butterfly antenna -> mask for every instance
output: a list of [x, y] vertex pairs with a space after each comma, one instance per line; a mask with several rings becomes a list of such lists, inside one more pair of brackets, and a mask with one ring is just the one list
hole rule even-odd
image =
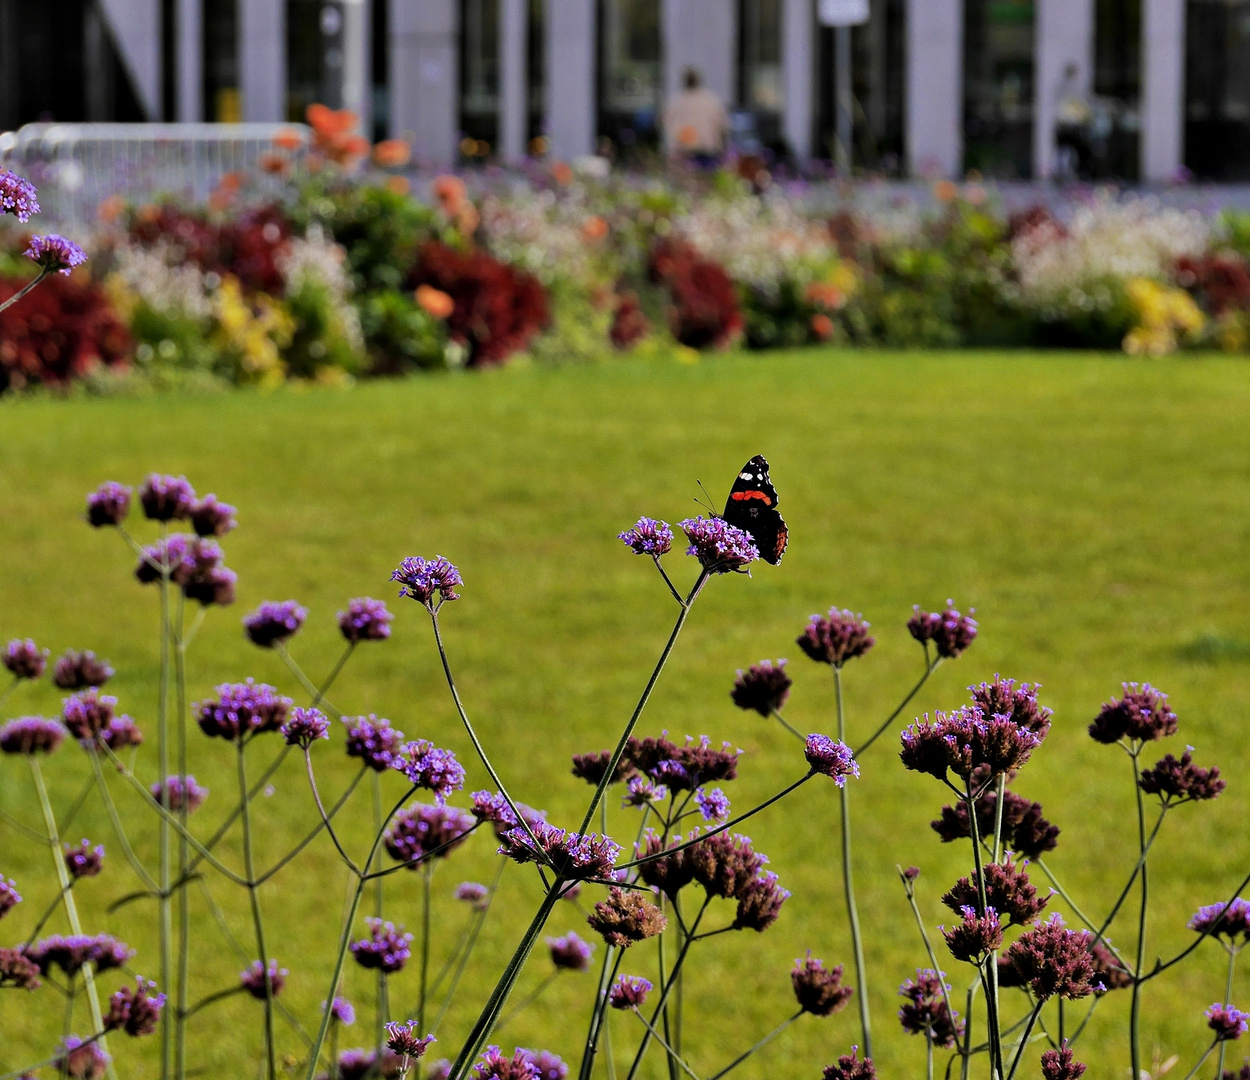
[[706, 508], [713, 517], [717, 516], [714, 506], [711, 502], [710, 496], [707, 492], [701, 480], [695, 480], [698, 486], [707, 500], [707, 503], [703, 503], [697, 497], [694, 501], [702, 508]]

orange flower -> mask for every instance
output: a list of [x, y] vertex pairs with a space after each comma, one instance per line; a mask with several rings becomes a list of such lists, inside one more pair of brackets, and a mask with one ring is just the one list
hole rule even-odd
[[951, 180], [944, 179], [936, 182], [933, 187], [933, 192], [934, 196], [939, 202], [948, 203], [953, 201], [957, 195], [957, 189], [955, 184]]
[[833, 321], [827, 314], [818, 313], [811, 316], [810, 325], [813, 334], [821, 341], [827, 341], [833, 336], [835, 328]]
[[126, 205], [125, 199], [120, 195], [115, 194], [107, 197], [98, 204], [97, 213], [98, 219], [104, 224], [111, 224], [117, 221], [125, 211]]
[[293, 129], [284, 129], [276, 134], [273, 139], [273, 144], [277, 149], [291, 151], [300, 149], [304, 143], [304, 139], [301, 133]]
[[443, 211], [449, 216], [454, 216], [458, 213], [466, 199], [466, 188], [464, 183], [460, 178], [453, 175], [439, 175], [432, 183], [431, 190]]
[[415, 290], [415, 300], [420, 307], [435, 319], [443, 320], [449, 317], [454, 309], [454, 301], [448, 294], [423, 283]]
[[242, 185], [242, 175], [237, 172], [228, 172], [223, 175], [219, 182], [219, 187], [222, 191], [229, 192], [237, 192]]
[[259, 167], [264, 172], [280, 176], [286, 172], [289, 164], [288, 160], [284, 155], [273, 153], [261, 154], [258, 160]]
[[594, 242], [603, 239], [609, 232], [608, 224], [602, 217], [592, 216], [583, 223], [581, 231], [585, 241]]
[[456, 227], [464, 237], [471, 237], [476, 231], [480, 222], [479, 212], [471, 202], [466, 201], [461, 207], [456, 215]]
[[411, 156], [409, 144], [401, 139], [388, 139], [375, 144], [372, 154], [374, 163], [381, 168], [399, 168], [408, 164]]
[[809, 302], [825, 308], [835, 309], [841, 306], [843, 299], [841, 290], [836, 286], [827, 282], [812, 282], [805, 288], [805, 297]]
[[556, 182], [561, 185], [567, 185], [571, 183], [574, 177], [573, 170], [567, 163], [560, 161], [555, 161], [551, 167], [551, 175]]
[[333, 111], [323, 104], [313, 103], [306, 108], [306, 121], [318, 132], [324, 130], [329, 123]]
[[406, 177], [398, 175], [393, 175], [386, 178], [385, 186], [388, 190], [397, 195], [403, 196], [408, 194], [410, 190], [410, 184]]

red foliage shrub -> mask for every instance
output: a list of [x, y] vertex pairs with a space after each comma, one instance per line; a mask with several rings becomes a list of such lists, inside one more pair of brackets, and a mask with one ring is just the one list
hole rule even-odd
[[1178, 259], [1175, 269], [1175, 276], [1180, 285], [1196, 295], [1201, 306], [1217, 317], [1231, 311], [1250, 309], [1250, 272], [1244, 259], [1232, 253], [1206, 255], [1199, 259], [1184, 257]]
[[455, 306], [446, 321], [450, 338], [469, 347], [468, 363], [474, 367], [501, 363], [512, 353], [524, 349], [535, 334], [547, 324], [549, 317], [548, 297], [542, 285], [531, 275], [499, 261], [480, 249], [458, 250], [438, 241], [426, 241], [419, 250], [417, 264], [407, 284], [410, 289], [425, 284], [450, 296]]
[[[127, 329], [110, 306], [102, 288], [83, 275], [51, 276], [20, 301], [0, 314], [0, 391], [20, 389], [34, 382], [60, 387], [98, 367], [124, 364], [132, 345]], [[24, 279], [0, 278], [0, 302], [9, 298], [26, 284]]]
[[185, 210], [170, 204], [142, 207], [131, 221], [130, 234], [134, 240], [149, 246], [164, 238], [178, 245], [188, 259], [203, 270], [236, 276], [246, 288], [272, 294], [282, 292], [283, 278], [277, 267], [277, 259], [291, 234], [291, 225], [279, 206], [267, 206], [247, 210], [225, 222], [213, 222], [202, 213]]
[[650, 324], [640, 305], [637, 295], [632, 292], [626, 292], [619, 295], [609, 335], [612, 345], [618, 349], [627, 349], [638, 343], [649, 332]]
[[648, 270], [652, 280], [662, 282], [669, 291], [672, 332], [680, 343], [696, 348], [729, 346], [741, 333], [744, 325], [732, 279], [721, 266], [701, 256], [693, 247], [681, 241], [662, 239], [652, 247]]

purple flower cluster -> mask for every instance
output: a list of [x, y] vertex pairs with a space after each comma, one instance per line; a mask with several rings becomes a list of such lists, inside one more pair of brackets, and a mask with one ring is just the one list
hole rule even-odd
[[1102, 988], [1092, 950], [1094, 935], [1087, 931], [1074, 931], [1066, 928], [1057, 912], [1047, 922], [1038, 922], [1015, 942], [1007, 952], [1006, 957], [1022, 984], [1027, 983], [1037, 999], [1044, 1000], [1057, 996], [1073, 1000], [1084, 997]]
[[338, 624], [343, 637], [349, 642], [354, 644], [364, 641], [378, 641], [388, 639], [391, 633], [390, 624], [393, 618], [383, 601], [365, 597], [350, 600], [347, 609], [338, 613]]
[[[1004, 793], [1002, 820], [1002, 838], [1007, 849], [1034, 860], [1056, 848], [1059, 829], [1046, 820], [1040, 803], [1033, 802], [1007, 789]], [[940, 817], [929, 824], [945, 843], [971, 837], [966, 802], [961, 801], [954, 806], [943, 806]], [[992, 834], [997, 816], [997, 792], [990, 788], [975, 801], [979, 834], [984, 837]]]
[[37, 264], [43, 273], [58, 272], [68, 276], [73, 269], [87, 261], [87, 255], [79, 245], [60, 234], [32, 235], [28, 247], [23, 254]]
[[87, 520], [92, 527], [118, 526], [128, 516], [131, 502], [132, 489], [115, 481], [107, 481], [87, 496]]
[[185, 803], [188, 813], [196, 810], [204, 803], [210, 791], [198, 783], [193, 775], [185, 776], [169, 775], [163, 786], [160, 780], [152, 784], [150, 790], [154, 799], [174, 811], [181, 811]]
[[634, 774], [627, 783], [627, 793], [622, 799], [622, 807], [641, 807], [660, 803], [669, 797], [669, 791], [667, 787], [657, 784], [649, 776]]
[[22, 896], [17, 892], [16, 882], [11, 879], [7, 879], [0, 874], [0, 918], [4, 917], [18, 904], [22, 902]]
[[796, 642], [806, 655], [814, 661], [840, 668], [849, 660], [864, 655], [875, 643], [875, 638], [868, 633], [870, 625], [860, 614], [835, 608], [830, 609], [827, 616], [812, 615], [807, 626]]
[[40, 207], [37, 199], [35, 186], [25, 179], [6, 169], [0, 169], [0, 215], [13, 214], [20, 223], [26, 223], [32, 215], [40, 213]]
[[253, 998], [264, 1000], [269, 997], [271, 992], [273, 998], [277, 997], [285, 984], [286, 976], [290, 974], [287, 969], [279, 967], [276, 959], [271, 959], [266, 967], [258, 959], [240, 974], [240, 984]]
[[[518, 827], [520, 823], [502, 793], [493, 793], [484, 790], [472, 793], [471, 797], [472, 805], [471, 810], [475, 817], [482, 821], [489, 821], [494, 825], [497, 837], [502, 840], [509, 831]], [[535, 829], [546, 821], [546, 812], [534, 810], [526, 805], [517, 803], [517, 809], [531, 827]]]
[[526, 1050], [522, 1052], [527, 1054], [538, 1072], [539, 1080], [565, 1080], [569, 1071], [568, 1065], [558, 1056], [547, 1050], [538, 1051]]
[[946, 996], [951, 988], [944, 981], [944, 973], [930, 969], [917, 969], [915, 978], [905, 980], [898, 993], [905, 998], [905, 1004], [899, 1009], [898, 1017], [903, 1030], [914, 1035], [923, 1035], [936, 1046], [945, 1049], [953, 1048], [964, 1032], [964, 1023], [948, 1007]]
[[170, 582], [181, 589], [187, 599], [198, 602], [205, 607], [212, 605], [225, 606], [234, 603], [238, 576], [223, 565], [223, 553], [215, 541], [182, 534], [175, 534], [146, 547], [135, 570], [135, 578], [142, 584], [160, 583], [167, 568]]
[[1250, 944], [1250, 902], [1238, 897], [1229, 902], [1202, 906], [1189, 922], [1188, 927], [1197, 932], [1219, 937], [1226, 937], [1230, 946], [1236, 944], [1239, 935], [1242, 939], [1242, 944]]
[[829, 1016], [841, 1010], [850, 1000], [854, 992], [853, 988], [842, 984], [843, 965], [826, 968], [823, 962], [809, 953], [805, 959], [796, 959], [794, 968], [790, 973], [794, 994], [802, 1012], [821, 1017]]
[[403, 773], [414, 786], [432, 791], [439, 803], [443, 803], [452, 792], [463, 788], [466, 772], [451, 750], [438, 748], [429, 740], [419, 739], [405, 744], [391, 762], [391, 767]]
[[15, 639], [9, 642], [0, 656], [0, 662], [17, 679], [37, 679], [42, 676], [46, 666], [49, 651], [45, 649], [41, 650], [32, 639]]
[[558, 969], [579, 972], [587, 971], [590, 966], [594, 946], [580, 938], [575, 932], [570, 932], [563, 936], [545, 938], [552, 964]]
[[907, 621], [907, 627], [913, 638], [923, 644], [932, 642], [939, 657], [950, 659], [957, 658], [968, 648], [977, 636], [978, 625], [974, 618], [975, 609], [970, 610], [969, 615], [965, 616], [955, 609], [953, 601], [948, 599], [946, 607], [942, 612], [923, 612], [918, 605], [913, 608], [913, 616]]
[[0, 752], [11, 754], [51, 753], [58, 749], [68, 732], [58, 721], [35, 716], [13, 719], [0, 727]]
[[80, 652], [70, 649], [55, 662], [53, 673], [53, 681], [58, 688], [69, 691], [75, 691], [91, 687], [101, 687], [114, 675], [114, 670], [106, 660], [99, 660], [91, 650]]
[[621, 1010], [634, 1009], [644, 1004], [648, 994], [653, 988], [653, 984], [644, 977], [621, 974], [609, 989], [608, 997], [609, 1005], [613, 1008]]
[[637, 522], [627, 531], [618, 534], [618, 538], [637, 555], [644, 555], [658, 558], [672, 550], [673, 532], [667, 522], [655, 520], [644, 516], [639, 518]]
[[[1006, 917], [1008, 925], [1024, 925], [1037, 917], [1047, 904], [1049, 897], [1039, 897], [1035, 886], [1031, 884], [1024, 866], [1016, 866], [1009, 855], [1000, 863], [988, 863], [984, 867], [986, 903], [1002, 916]], [[962, 877], [942, 898], [943, 903], [958, 915], [966, 908], [975, 906], [979, 895], [979, 876], [975, 873], [970, 877]]]
[[957, 959], [975, 964], [983, 956], [999, 947], [1003, 939], [1003, 930], [996, 911], [992, 907], [987, 908], [985, 916], [979, 916], [975, 908], [970, 906], [961, 909], [962, 921], [949, 928], [942, 926], [941, 931], [952, 954]]
[[1147, 684], [1125, 683], [1122, 697], [1106, 703], [1088, 729], [1090, 736], [1097, 741], [1106, 744], [1114, 743], [1124, 738], [1137, 742], [1155, 741], [1174, 734], [1178, 727], [1178, 718], [1168, 705], [1168, 696]]
[[[598, 753], [575, 754], [572, 758], [572, 774], [597, 787], [611, 763], [612, 751], [605, 750]], [[636, 768], [626, 753], [617, 762], [609, 783], [614, 784], [629, 780], [636, 775]]]
[[1008, 717], [984, 714], [977, 706], [965, 706], [951, 713], [936, 712], [933, 722], [926, 716], [910, 725], [902, 734], [901, 760], [908, 769], [929, 774], [944, 781], [948, 770], [968, 782], [977, 770], [985, 771], [986, 779], [1014, 771], [1025, 764], [1032, 752], [1041, 743], [1041, 738], [1027, 728], [1019, 726]]
[[307, 610], [293, 600], [278, 602], [268, 601], [263, 603], [243, 620], [246, 636], [259, 647], [270, 648], [287, 640], [299, 630], [307, 616]]
[[397, 929], [393, 923], [377, 918], [366, 918], [365, 923], [369, 930], [369, 937], [351, 943], [349, 947], [357, 963], [363, 968], [379, 970], [387, 974], [392, 974], [403, 969], [411, 954], [410, 942], [414, 936]]
[[139, 490], [139, 498], [146, 517], [151, 520], [161, 521], [184, 520], [189, 517], [196, 497], [195, 491], [185, 477], [152, 473], [145, 479]]
[[206, 735], [232, 741], [265, 732], [280, 730], [286, 720], [292, 705], [291, 699], [277, 693], [275, 688], [266, 684], [259, 684], [249, 678], [243, 683], [223, 684], [216, 687], [217, 699], [196, 704], [197, 721]]
[[286, 743], [307, 750], [315, 740], [328, 739], [330, 720], [317, 708], [306, 708], [295, 707], [290, 714], [290, 718], [281, 726], [280, 731]]
[[1057, 1049], [1051, 1049], [1041, 1054], [1041, 1065], [1043, 1080], [1079, 1080], [1086, 1073], [1086, 1066], [1074, 1058], [1073, 1052], [1066, 1041]]
[[472, 1071], [473, 1080], [542, 1080], [539, 1068], [528, 1051], [517, 1047], [511, 1057], [505, 1056], [498, 1046], [490, 1045]]
[[607, 899], [597, 903], [587, 920], [590, 926], [603, 937], [608, 945], [623, 948], [655, 936], [663, 932], [667, 926], [667, 919], [658, 907], [649, 902], [639, 891], [610, 887]]
[[721, 789], [717, 788], [709, 790], [700, 787], [695, 793], [694, 800], [703, 819], [709, 822], [726, 820], [730, 813], [730, 801]]
[[453, 807], [418, 803], [396, 814], [383, 837], [388, 852], [397, 861], [417, 866], [417, 861], [428, 855], [444, 858], [463, 843], [474, 825], [474, 818], [464, 811]]
[[778, 876], [771, 872], [761, 872], [739, 889], [736, 896], [738, 903], [733, 924], [734, 929], [750, 929], [761, 932], [769, 928], [778, 918], [783, 904], [792, 894], [778, 885]]
[[490, 894], [490, 890], [484, 884], [473, 882], [463, 882], [457, 886], [454, 892], [454, 897], [458, 900], [465, 902], [477, 910], [484, 910], [484, 905]]
[[165, 994], [156, 993], [156, 984], [139, 977], [135, 988], [123, 987], [115, 992], [110, 999], [108, 1012], [104, 1018], [104, 1030], [120, 1030], [133, 1037], [149, 1035], [156, 1031], [166, 1000]]
[[1038, 684], [1022, 683], [1018, 684], [1012, 679], [1003, 678], [996, 674], [993, 681], [969, 687], [973, 702], [985, 715], [1004, 717], [1044, 739], [1050, 730], [1052, 711], [1038, 702], [1037, 692], [1040, 688]]
[[63, 703], [62, 722], [72, 736], [85, 743], [93, 741], [114, 720], [117, 698], [110, 695], [102, 695], [95, 686], [66, 698]]
[[93, 935], [54, 935], [36, 942], [25, 950], [26, 957], [38, 967], [41, 974], [46, 975], [53, 966], [59, 967], [66, 975], [74, 976], [90, 962], [98, 973], [123, 966], [134, 954], [134, 950], [107, 934]]
[[85, 837], [78, 846], [64, 844], [64, 855], [66, 866], [71, 878], [75, 880], [98, 875], [102, 869], [105, 856], [105, 848], [101, 845], [92, 846]]
[[[353, 1005], [348, 999], [342, 996], [336, 996], [330, 1004], [330, 1012], [332, 1020], [347, 1027], [353, 1025], [356, 1019], [356, 1013]], [[321, 1009], [326, 1010], [324, 1001]]]
[[1236, 1040], [1250, 1029], [1250, 1013], [1235, 1008], [1230, 1005], [1214, 1003], [1205, 1011], [1208, 1027], [1213, 1031], [1216, 1042]]
[[826, 1066], [823, 1072], [823, 1080], [876, 1080], [876, 1071], [871, 1058], [859, 1058], [857, 1052], [858, 1048], [853, 1045], [851, 1054], [840, 1056], [835, 1064]]
[[432, 560], [427, 560], [421, 557], [406, 557], [391, 576], [391, 580], [401, 583], [402, 587], [399, 592], [400, 597], [410, 597], [433, 611], [444, 602], [459, 599], [454, 589], [464, 583], [457, 568], [441, 555]]
[[713, 747], [709, 738], [705, 735], [696, 740], [688, 736], [685, 745], [679, 746], [666, 737], [629, 738], [624, 756], [635, 768], [673, 791], [694, 790], [703, 785], [736, 779], [737, 765], [741, 751], [732, 749], [730, 743], [723, 743], [720, 748]]
[[781, 659], [775, 662], [764, 660], [750, 667], [746, 672], [738, 670], [731, 694], [731, 698], [736, 706], [744, 710], [753, 710], [767, 718], [775, 711], [780, 711], [789, 697], [792, 681], [785, 670], [786, 660]]
[[83, 1040], [75, 1035], [69, 1035], [64, 1038], [57, 1056], [51, 1065], [60, 1075], [72, 1080], [101, 1080], [107, 1073], [110, 1058], [96, 1042]]
[[344, 717], [343, 721], [347, 728], [346, 751], [349, 757], [359, 758], [367, 766], [377, 772], [384, 772], [391, 767], [403, 745], [404, 733], [392, 727], [389, 720], [370, 713], [368, 716]]
[[193, 502], [189, 510], [189, 517], [196, 535], [203, 537], [223, 537], [237, 527], [236, 508], [232, 505], [218, 500], [215, 494], [210, 494]]
[[608, 837], [595, 834], [578, 834], [555, 827], [542, 820], [528, 823], [535, 839], [522, 827], [514, 827], [504, 833], [499, 853], [519, 863], [548, 862], [560, 877], [567, 879], [611, 879], [621, 847]]
[[0, 987], [10, 986], [18, 989], [35, 990], [41, 985], [39, 966], [20, 949], [0, 947]]
[[831, 777], [838, 787], [843, 787], [848, 776], [859, 777], [860, 771], [858, 763], [851, 748], [844, 743], [818, 733], [812, 733], [807, 736], [805, 747], [805, 757], [813, 772]]
[[424, 1055], [429, 1045], [437, 1041], [433, 1035], [418, 1036], [417, 1022], [412, 1019], [404, 1023], [388, 1022], [385, 1026], [387, 1035], [386, 1046], [393, 1052], [407, 1059], [419, 1058]]
[[1139, 782], [1143, 792], [1159, 795], [1163, 802], [1175, 805], [1185, 802], [1215, 799], [1224, 790], [1226, 783], [1219, 775], [1219, 767], [1202, 768], [1193, 764], [1191, 751], [1187, 749], [1180, 759], [1169, 753], [1153, 767], [1142, 771]]
[[704, 569], [711, 573], [743, 572], [754, 561], [759, 558], [759, 551], [749, 534], [718, 517], [706, 519], [700, 516], [678, 522], [690, 543], [685, 554], [697, 557]]

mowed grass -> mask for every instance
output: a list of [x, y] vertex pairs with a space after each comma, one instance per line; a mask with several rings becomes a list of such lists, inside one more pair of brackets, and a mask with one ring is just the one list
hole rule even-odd
[[[710, 582], [641, 721], [640, 734], [708, 735], [743, 748], [739, 779], [727, 788], [738, 810], [754, 805], [805, 771], [795, 739], [728, 700], [735, 669], [765, 657], [789, 657], [796, 686], [786, 715], [803, 730], [833, 730], [833, 680], [793, 645], [808, 615], [838, 604], [867, 614], [878, 645], [846, 671], [850, 731], [856, 741], [875, 728], [920, 674], [920, 651], [903, 626], [913, 604], [975, 606], [982, 634], [964, 658], [942, 667], [902, 718], [962, 703], [967, 685], [997, 673], [1042, 682], [1055, 729], [1016, 783], [1064, 830], [1049, 863], [1088, 914], [1107, 911], [1136, 857], [1136, 813], [1125, 754], [1089, 740], [1084, 726], [1124, 680], [1147, 680], [1170, 692], [1182, 729], [1166, 748], [1221, 765], [1229, 790], [1214, 804], [1182, 807], [1165, 825], [1152, 864], [1148, 956], [1168, 956], [1192, 940], [1184, 922], [1198, 905], [1222, 899], [1250, 866], [1246, 641], [1250, 639], [1250, 366], [1221, 358], [1146, 363], [1088, 355], [917, 354], [812, 351], [669, 366], [626, 362], [569, 370], [518, 369], [322, 392], [4, 404], [0, 416], [0, 638], [31, 635], [54, 651], [93, 647], [118, 669], [110, 688], [149, 734], [136, 766], [145, 779], [154, 773], [158, 594], [132, 580], [133, 557], [116, 535], [81, 522], [83, 494], [105, 478], [135, 483], [150, 469], [178, 473], [239, 506], [240, 527], [223, 544], [240, 579], [238, 604], [211, 612], [188, 657], [189, 698], [205, 698], [215, 683], [254, 675], [304, 699], [278, 658], [245, 642], [238, 620], [261, 600], [297, 597], [311, 612], [291, 651], [316, 680], [340, 653], [334, 614], [354, 595], [386, 597], [398, 613], [390, 642], [361, 647], [331, 695], [345, 713], [383, 713], [406, 732], [456, 749], [475, 789], [488, 783], [453, 711], [423, 610], [396, 599], [387, 575], [405, 554], [448, 555], [464, 572], [463, 599], [443, 610], [446, 641], [467, 708], [516, 796], [574, 827], [590, 789], [569, 775], [569, 755], [613, 745], [661, 649], [677, 609], [648, 561], [627, 553], [614, 536], [642, 513], [674, 521], [693, 512], [698, 478], [719, 501], [739, 464], [756, 451], [769, 456], [793, 536], [783, 566]], [[852, 970], [839, 870], [837, 802], [832, 784], [816, 781], [749, 823], [748, 831], [793, 895], [772, 930], [723, 934], [695, 947], [686, 982], [685, 1040], [694, 1068], [707, 1077], [794, 1010], [787, 972], [805, 950]], [[940, 784], [901, 768], [894, 734], [871, 748], [853, 792], [856, 879], [867, 952], [876, 1055], [882, 1077], [914, 1077], [923, 1069], [923, 1045], [897, 1028], [897, 987], [925, 958], [894, 869], [916, 863], [929, 930], [951, 918], [937, 898], [971, 862], [966, 845], [942, 845], [927, 825], [945, 800]], [[270, 951], [291, 973], [281, 1001], [312, 1031], [325, 995], [348, 882], [324, 836], [262, 891]], [[1144, 1014], [1146, 1060], [1180, 1054], [1185, 1071], [1208, 1042], [1200, 1010], [1223, 995], [1223, 952], [1207, 944], [1185, 965], [1147, 985]], [[137, 887], [93, 794], [67, 832], [109, 845], [107, 872], [75, 889], [88, 929], [113, 931], [138, 949], [133, 971], [159, 975], [153, 904], [144, 900], [107, 915], [107, 903]], [[540, 895], [533, 871], [510, 866], [483, 939], [439, 1034], [441, 1051], [454, 1054]], [[194, 898], [193, 999], [231, 985], [254, 947], [245, 895], [211, 873], [206, 880], [242, 953], [226, 939], [197, 888]], [[198, 1076], [254, 1076], [261, 1043], [261, 1005], [235, 996], [196, 1017], [189, 1059]], [[501, 1044], [547, 1047], [576, 1061], [584, 1036], [593, 976], [567, 974], [496, 1036]], [[854, 1007], [826, 1021], [805, 1017], [741, 1070], [743, 1076], [809, 1078], [860, 1038]], [[0, 1073], [45, 1056], [62, 1029], [63, 999], [47, 989], [0, 998]], [[300, 761], [291, 758], [255, 807], [260, 865], [268, 865], [315, 820]], [[47, 854], [8, 825], [0, 825], [0, 867], [28, 898], [2, 925], [4, 944], [21, 941], [56, 892]], [[492, 879], [495, 844], [479, 835], [436, 871], [432, 970], [440, 969], [468, 915], [449, 895], [458, 881]], [[1080, 1054], [1098, 1080], [1127, 1073], [1127, 995], [1103, 1001], [1081, 1039]], [[192, 771], [213, 790], [194, 827], [206, 836], [236, 802], [234, 750], [191, 729]], [[0, 761], [0, 807], [34, 825], [40, 817], [23, 761]], [[89, 773], [82, 753], [70, 744], [46, 765], [63, 813]], [[419, 875], [387, 878], [385, 915], [419, 931]], [[341, 1046], [372, 1043], [371, 979], [349, 965], [345, 990], [361, 1011]], [[313, 751], [325, 792], [335, 795], [354, 773], [339, 733]], [[153, 866], [155, 825], [119, 776], [110, 780], [143, 857]], [[157, 1040], [113, 1041], [124, 1076], [155, 1076]], [[4, 715], [57, 711], [60, 700], [48, 682], [11, 698]], [[348, 810], [347, 839], [360, 851], [373, 812], [367, 784]], [[415, 959], [391, 986], [394, 1016], [409, 1016], [418, 976]], [[621, 1068], [641, 1025], [616, 1015], [611, 1043]], [[577, 906], [559, 907], [548, 932], [591, 935]], [[612, 832], [630, 842], [638, 819], [613, 799]], [[541, 948], [519, 983], [524, 995], [550, 971]], [[654, 976], [654, 950], [637, 948], [622, 969]], [[277, 737], [265, 737], [248, 754], [255, 775], [277, 750]], [[1131, 950], [1136, 913], [1126, 908], [1111, 937]], [[693, 580], [693, 563], [677, 552], [667, 560], [678, 582]], [[969, 972], [938, 948], [961, 997]], [[232, 866], [242, 866], [237, 830], [219, 849]], [[300, 1037], [282, 1024], [281, 1053], [300, 1056]], [[1250, 972], [1242, 965], [1233, 1001], [1250, 1001]], [[384, 798], [399, 798], [401, 777], [383, 777]], [[719, 903], [707, 925], [728, 923], [733, 910]], [[663, 1058], [652, 1053], [644, 1075], [660, 1077]]]

